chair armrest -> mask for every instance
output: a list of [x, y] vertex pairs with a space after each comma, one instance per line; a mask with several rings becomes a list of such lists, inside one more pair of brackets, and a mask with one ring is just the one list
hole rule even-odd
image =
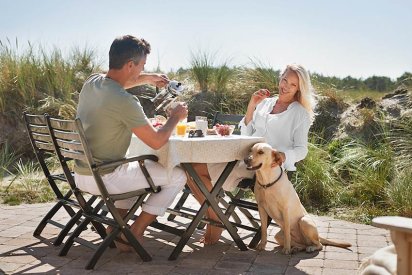
[[386, 216], [382, 217], [377, 217], [372, 220], [372, 225], [376, 227], [383, 228], [387, 229], [391, 231], [399, 231], [407, 233], [412, 234], [412, 218], [401, 217], [397, 216]]
[[104, 169], [109, 168], [116, 167], [123, 164], [127, 163], [132, 162], [143, 160], [151, 160], [156, 162], [158, 161], [158, 157], [154, 155], [140, 155], [142, 156], [138, 156], [127, 158], [122, 159], [108, 162], [104, 162], [95, 166], [99, 169]]

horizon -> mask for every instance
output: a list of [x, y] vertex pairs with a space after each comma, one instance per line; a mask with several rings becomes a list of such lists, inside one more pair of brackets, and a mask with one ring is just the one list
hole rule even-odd
[[412, 28], [406, 28], [412, 25], [412, 2], [404, 0], [389, 1], [379, 0], [371, 3], [364, 1], [349, 0], [342, 3], [338, 3], [321, 0], [306, 1], [300, 0], [292, 2], [261, 0], [250, 6], [249, 1], [241, 0], [194, 2], [183, 0], [163, 3], [159, 0], [125, 1], [115, 4], [107, 0], [83, 2], [79, 0], [67, 1], [46, 0], [39, 2], [16, 0], [12, 2], [0, 0], [3, 8], [0, 18], [0, 40], [4, 42], [8, 38], [13, 42], [16, 38], [21, 45], [29, 42], [47, 47], [56, 47], [64, 53], [76, 46], [82, 48], [86, 47], [94, 49], [103, 68], [107, 68], [108, 52], [111, 43], [116, 36], [130, 34], [145, 38], [152, 45], [152, 52], [148, 57], [146, 69], [152, 71], [159, 67], [162, 71], [167, 72], [190, 67], [190, 56], [195, 52], [217, 53], [216, 66], [228, 61], [230, 66], [250, 66], [250, 59], [259, 61], [275, 70], [282, 70], [288, 63], [300, 63], [311, 72], [326, 76], [344, 78], [348, 76], [359, 79], [364, 79], [374, 76], [384, 76], [395, 80], [406, 72], [412, 72]]

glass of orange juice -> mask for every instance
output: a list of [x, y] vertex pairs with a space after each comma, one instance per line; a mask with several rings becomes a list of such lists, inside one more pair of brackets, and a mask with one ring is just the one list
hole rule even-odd
[[179, 136], [184, 137], [186, 133], [187, 128], [187, 124], [183, 122], [179, 122], [176, 127], [176, 135]]

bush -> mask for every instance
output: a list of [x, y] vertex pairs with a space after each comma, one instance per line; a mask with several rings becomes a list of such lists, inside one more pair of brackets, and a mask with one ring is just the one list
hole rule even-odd
[[383, 202], [385, 198], [383, 190], [391, 179], [394, 171], [393, 156], [393, 152], [388, 143], [381, 143], [373, 145], [369, 145], [358, 141], [353, 141], [341, 147], [340, 157], [335, 164], [335, 166], [343, 182], [349, 186], [346, 189], [352, 199], [352, 203], [355, 199], [359, 204], [366, 202], [373, 204]]
[[408, 217], [412, 217], [412, 170], [410, 167], [404, 169], [398, 173], [396, 175], [390, 184], [385, 188], [385, 192], [387, 197], [387, 202], [399, 215]]
[[336, 179], [332, 161], [330, 154], [319, 145], [312, 141], [309, 145], [309, 151], [307, 157], [297, 165], [296, 179], [291, 179], [295, 186], [295, 188], [303, 204], [308, 207], [315, 207], [324, 210], [328, 209], [334, 202], [338, 188], [338, 183]]

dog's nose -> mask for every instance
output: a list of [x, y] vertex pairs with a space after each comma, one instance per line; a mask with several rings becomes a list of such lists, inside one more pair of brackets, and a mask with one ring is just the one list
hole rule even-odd
[[249, 156], [244, 159], [245, 164], [249, 165], [252, 159], [252, 156]]

